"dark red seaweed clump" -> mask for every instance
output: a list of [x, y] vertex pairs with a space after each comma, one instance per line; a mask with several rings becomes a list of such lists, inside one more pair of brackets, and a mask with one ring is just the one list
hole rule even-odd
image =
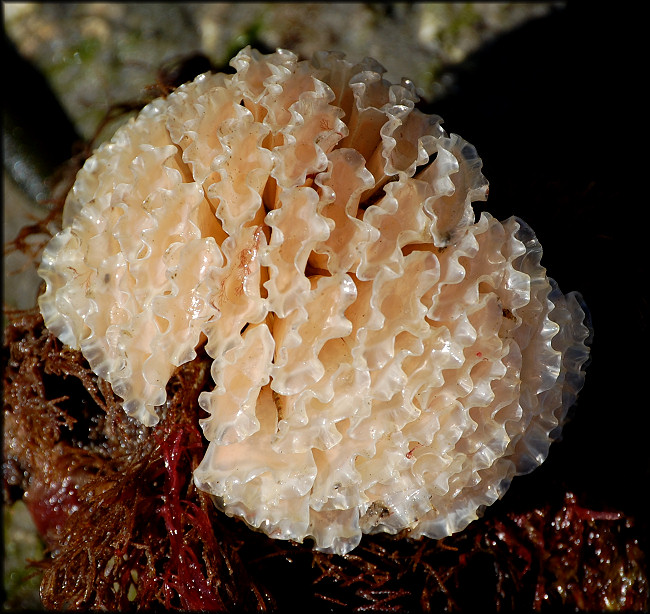
[[15, 498], [21, 491], [52, 556], [42, 564], [44, 571], [41, 592], [44, 607], [56, 609], [106, 608], [116, 610], [163, 605], [167, 608], [227, 610], [234, 605], [265, 608], [266, 601], [246, 581], [247, 575], [235, 552], [236, 540], [221, 540], [213, 505], [207, 495], [194, 489], [190, 474], [204, 453], [204, 442], [198, 429], [197, 398], [209, 375], [208, 363], [198, 360], [179, 370], [170, 384], [166, 415], [156, 429], [147, 429], [125, 415], [110, 386], [94, 375], [80, 353], [66, 348], [44, 328], [40, 315], [26, 313], [7, 326], [4, 360], [5, 414], [4, 484], [5, 499]]

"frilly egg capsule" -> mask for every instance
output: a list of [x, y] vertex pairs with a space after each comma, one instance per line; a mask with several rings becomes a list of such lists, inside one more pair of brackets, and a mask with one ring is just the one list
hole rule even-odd
[[210, 446], [193, 479], [225, 510], [273, 537], [300, 541], [311, 536], [319, 550], [345, 554], [358, 544], [362, 534], [382, 531], [439, 538], [462, 529], [505, 491], [514, 475], [530, 471], [543, 461], [583, 383], [589, 332], [579, 294], [562, 294], [540, 264], [541, 248], [531, 229], [515, 217], [501, 223], [485, 212], [476, 221], [471, 202], [486, 199], [487, 185], [476, 150], [459, 136], [443, 131], [440, 118], [415, 109], [418, 97], [411, 81], [393, 85], [382, 77], [384, 70], [374, 59], [353, 64], [337, 53], [322, 53], [305, 62], [284, 49], [265, 56], [247, 47], [232, 60], [235, 74], [206, 74], [148, 105], [85, 163], [66, 202], [62, 231], [47, 245], [39, 271], [47, 286], [39, 302], [47, 327], [68, 345], [81, 349], [95, 373], [110, 382], [128, 413], [148, 425], [155, 425], [173, 369], [194, 358], [201, 342], [212, 359], [213, 389], [202, 393], [199, 404], [210, 414], [201, 424]]

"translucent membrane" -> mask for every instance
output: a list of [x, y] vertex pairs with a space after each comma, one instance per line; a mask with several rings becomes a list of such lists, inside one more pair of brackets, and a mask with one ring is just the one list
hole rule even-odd
[[589, 333], [580, 296], [562, 294], [540, 264], [541, 247], [531, 229], [515, 217], [500, 223], [485, 212], [476, 221], [471, 202], [486, 199], [487, 185], [476, 150], [459, 136], [443, 131], [440, 118], [414, 109], [418, 98], [412, 83], [390, 84], [374, 59], [352, 64], [336, 53], [320, 53], [308, 62], [283, 49], [266, 56], [246, 47], [232, 61], [235, 75], [205, 74], [145, 108], [85, 163], [67, 200], [62, 231], [47, 245], [39, 272], [47, 284], [39, 302], [47, 327], [68, 345], [81, 349], [95, 372], [111, 383], [128, 413], [148, 425], [155, 425], [173, 369], [194, 358], [201, 342], [212, 359], [213, 390], [201, 394], [200, 405], [210, 415], [201, 422], [210, 446], [193, 479], [227, 514], [236, 514], [272, 537], [297, 540], [313, 537], [317, 549], [345, 554], [358, 544], [362, 534], [382, 531], [439, 538], [462, 529], [504, 493], [514, 475], [530, 471], [543, 461], [583, 383]]

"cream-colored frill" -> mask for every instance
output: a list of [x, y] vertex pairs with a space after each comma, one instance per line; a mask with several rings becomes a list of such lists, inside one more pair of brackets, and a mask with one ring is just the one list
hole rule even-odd
[[146, 107], [85, 163], [66, 202], [63, 230], [47, 245], [39, 272], [48, 284], [39, 302], [47, 327], [67, 344], [82, 351], [96, 374], [109, 381], [129, 414], [152, 426], [166, 398], [166, 385], [175, 368], [193, 359], [201, 342], [212, 359], [213, 390], [201, 394], [200, 405], [210, 415], [201, 422], [210, 446], [193, 479], [225, 510], [274, 537], [297, 540], [312, 537], [320, 550], [345, 554], [359, 543], [362, 533], [410, 531], [411, 536], [441, 537], [462, 529], [505, 491], [512, 477], [541, 464], [582, 384], [588, 332], [578, 294], [562, 295], [540, 264], [541, 248], [532, 231], [517, 218], [501, 222], [483, 212], [476, 222], [471, 202], [486, 199], [487, 185], [476, 150], [459, 136], [443, 131], [440, 118], [415, 109], [418, 97], [411, 81], [391, 85], [374, 59], [352, 64], [336, 53], [322, 53], [305, 62], [284, 49], [266, 56], [246, 47], [231, 61], [235, 74], [205, 74]]

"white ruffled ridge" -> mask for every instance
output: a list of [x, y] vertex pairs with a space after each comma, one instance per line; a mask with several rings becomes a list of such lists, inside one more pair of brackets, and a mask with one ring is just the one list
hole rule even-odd
[[233, 59], [234, 75], [206, 74], [149, 105], [85, 163], [66, 202], [63, 230], [46, 247], [39, 272], [47, 284], [39, 303], [47, 327], [68, 345], [81, 349], [95, 372], [110, 382], [128, 412], [149, 426], [158, 422], [167, 382], [177, 367], [193, 359], [201, 342], [212, 360], [213, 389], [203, 392], [198, 402], [208, 415], [200, 424], [210, 445], [193, 478], [225, 512], [274, 537], [302, 541], [310, 536], [319, 550], [344, 554], [357, 546], [363, 533], [387, 532], [439, 538], [462, 529], [504, 493], [514, 475], [528, 472], [543, 462], [583, 384], [590, 332], [581, 298], [577, 293], [562, 294], [540, 263], [541, 247], [530, 228], [514, 217], [501, 223], [485, 212], [476, 220], [471, 203], [487, 199], [487, 185], [476, 150], [459, 136], [443, 131], [441, 118], [420, 112], [415, 87], [408, 79], [393, 85], [383, 78], [384, 68], [371, 58], [354, 65], [338, 53], [318, 53], [310, 63], [283, 49], [268, 55], [246, 48]]

